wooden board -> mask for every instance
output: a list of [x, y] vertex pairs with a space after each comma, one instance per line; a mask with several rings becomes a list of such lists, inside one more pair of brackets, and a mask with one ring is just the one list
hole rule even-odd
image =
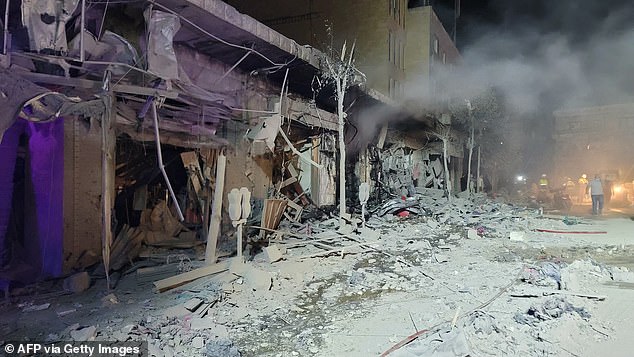
[[163, 292], [173, 288], [175, 288], [184, 284], [202, 277], [219, 273], [225, 271], [229, 269], [229, 262], [225, 261], [213, 265], [207, 266], [200, 268], [181, 274], [154, 282], [155, 290], [159, 292]]

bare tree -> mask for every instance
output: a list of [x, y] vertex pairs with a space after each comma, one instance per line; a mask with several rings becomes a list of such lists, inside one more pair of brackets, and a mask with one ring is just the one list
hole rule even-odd
[[322, 77], [327, 84], [333, 84], [335, 87], [335, 95], [337, 102], [339, 149], [340, 158], [339, 169], [339, 213], [341, 224], [346, 214], [346, 172], [345, 168], [346, 160], [346, 150], [344, 138], [344, 130], [347, 114], [344, 109], [344, 101], [346, 92], [349, 87], [354, 84], [354, 78], [357, 71], [354, 66], [353, 61], [355, 43], [346, 55], [346, 43], [344, 42], [339, 58], [331, 58], [325, 57], [324, 61], [326, 65], [322, 73]]
[[[450, 105], [450, 110], [455, 121], [470, 132], [468, 143], [467, 143], [469, 151], [467, 179], [467, 190], [471, 185], [473, 153], [476, 146], [478, 147], [478, 161], [476, 170], [477, 174], [476, 179], [480, 177], [480, 169], [482, 146], [491, 144], [493, 142], [500, 142], [499, 130], [501, 129], [503, 122], [503, 116], [498, 93], [492, 88], [488, 88], [477, 95], [458, 103], [455, 105]], [[477, 139], [475, 134], [477, 130], [478, 134]], [[496, 144], [492, 146], [497, 148]]]
[[452, 126], [438, 123], [438, 128], [430, 133], [442, 140], [443, 146], [443, 155], [444, 177], [444, 185], [447, 196], [448, 201], [450, 201], [452, 193], [451, 190], [451, 183], [448, 165], [448, 146], [451, 140], [451, 127]]

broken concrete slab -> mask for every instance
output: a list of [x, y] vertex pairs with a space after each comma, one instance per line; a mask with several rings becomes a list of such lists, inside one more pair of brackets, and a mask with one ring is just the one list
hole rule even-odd
[[84, 328], [70, 331], [71, 338], [75, 341], [78, 342], [90, 341], [94, 341], [97, 333], [96, 332], [96, 327], [94, 326], [90, 326]]
[[45, 304], [37, 305], [31, 305], [27, 306], [22, 309], [22, 312], [32, 312], [44, 310], [49, 308], [50, 307], [50, 303], [43, 303]]
[[101, 299], [102, 303], [102, 306], [109, 306], [114, 305], [119, 303], [119, 301], [117, 297], [114, 293], [112, 293], [105, 296]]
[[193, 330], [204, 330], [207, 335], [210, 336], [224, 338], [229, 338], [229, 330], [227, 327], [217, 323], [210, 317], [205, 318], [193, 318], [191, 321], [190, 328]]
[[203, 303], [203, 300], [198, 298], [193, 298], [186, 302], [183, 306], [186, 309], [193, 312], [194, 311]]
[[203, 348], [205, 344], [203, 343], [205, 342], [203, 338], [204, 337], [198, 336], [192, 340], [192, 346], [197, 349], [199, 349]]
[[380, 232], [367, 227], [362, 227], [360, 230], [360, 236], [364, 238], [365, 240], [370, 241], [374, 241], [379, 239], [380, 237]]
[[441, 263], [448, 262], [449, 260], [448, 256], [443, 254], [434, 253], [433, 255], [434, 259], [437, 263]]
[[439, 223], [434, 219], [430, 218], [431, 219], [428, 219], [426, 223], [432, 229], [437, 229], [439, 227]]
[[346, 235], [353, 233], [354, 229], [354, 226], [350, 224], [345, 223], [339, 227], [337, 231], [337, 232], [341, 234]]
[[238, 259], [232, 259], [229, 266], [229, 271], [230, 273], [241, 277], [245, 276], [249, 269], [249, 266], [244, 262]]
[[479, 238], [479, 236], [477, 232], [477, 230], [473, 229], [468, 229], [467, 232], [467, 238], [470, 239], [475, 239]]
[[255, 291], [267, 291], [271, 289], [272, 285], [272, 275], [268, 272], [259, 269], [253, 268], [248, 271], [244, 277], [245, 278], [245, 282], [249, 287]]
[[181, 305], [177, 305], [164, 309], [163, 314], [164, 317], [169, 318], [178, 317], [182, 317], [191, 314], [191, 312]]
[[267, 247], [263, 248], [263, 251], [267, 260], [269, 263], [273, 263], [279, 261], [283, 259], [283, 256], [279, 249], [277, 245], [274, 244]]
[[64, 290], [70, 292], [74, 293], [78, 293], [87, 290], [90, 286], [91, 280], [89, 274], [86, 272], [82, 272], [75, 274], [68, 277], [63, 281], [63, 286]]

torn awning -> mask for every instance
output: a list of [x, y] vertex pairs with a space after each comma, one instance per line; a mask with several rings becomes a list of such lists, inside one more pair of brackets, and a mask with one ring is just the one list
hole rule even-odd
[[0, 112], [0, 140], [7, 129], [12, 126], [18, 117], [33, 122], [47, 122], [67, 114], [101, 115], [105, 107], [102, 100], [83, 101], [77, 98], [71, 98], [64, 95], [39, 86], [5, 69], [0, 69], [0, 77], [4, 78], [0, 83], [0, 107], [5, 109]]

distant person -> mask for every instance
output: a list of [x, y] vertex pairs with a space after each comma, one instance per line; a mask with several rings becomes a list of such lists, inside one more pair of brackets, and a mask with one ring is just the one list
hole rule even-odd
[[605, 205], [608, 206], [613, 196], [613, 182], [610, 177], [606, 177], [603, 184], [604, 192], [604, 197]]
[[574, 188], [575, 187], [575, 183], [570, 177], [566, 177], [564, 185], [565, 188], [569, 190]]
[[582, 174], [580, 178], [578, 180], [579, 193], [577, 199], [578, 199], [578, 203], [582, 204], [585, 200], [586, 190], [588, 183], [587, 176], [586, 174]]
[[602, 183], [599, 175], [597, 174], [592, 181], [588, 183], [586, 191], [590, 193], [592, 201], [592, 215], [601, 215], [602, 213], [604, 203], [604, 199]]

